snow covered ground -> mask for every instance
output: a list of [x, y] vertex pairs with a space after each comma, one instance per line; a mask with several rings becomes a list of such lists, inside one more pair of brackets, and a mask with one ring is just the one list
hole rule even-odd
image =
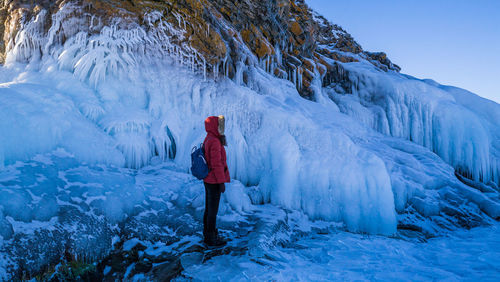
[[[138, 171], [100, 165], [92, 166], [78, 163], [75, 158], [62, 149], [58, 149], [50, 154], [38, 155], [28, 162], [18, 162], [3, 169], [0, 174], [0, 202], [3, 212], [0, 224], [1, 235], [0, 242], [0, 277], [8, 277], [13, 274], [38, 272], [48, 265], [55, 264], [67, 253], [88, 260], [97, 260], [108, 254], [114, 242], [131, 238], [171, 244], [186, 236], [199, 235], [204, 202], [204, 189], [202, 183], [187, 173], [180, 172], [173, 163], [162, 163]], [[251, 210], [251, 202], [240, 183], [236, 182], [228, 186], [228, 191], [222, 199], [220, 214], [236, 221], [239, 214]]]
[[[178, 281], [190, 279], [211, 280], [345, 280], [364, 279], [371, 280], [408, 279], [421, 280], [438, 279], [461, 280], [466, 279], [497, 280], [500, 274], [500, 226], [496, 223], [467, 231], [460, 229], [426, 240], [424, 236], [401, 231], [390, 237], [346, 232], [346, 225], [340, 222], [313, 220], [301, 211], [285, 209], [270, 204], [254, 205], [261, 196], [257, 187], [245, 187], [237, 181], [229, 185], [222, 199], [219, 221], [220, 232], [231, 240], [226, 248], [209, 254], [201, 246], [201, 223], [204, 201], [203, 185], [173, 163], [154, 159], [152, 165], [137, 170], [98, 165], [82, 164], [62, 148], [50, 153], [36, 156], [27, 162], [18, 162], [5, 168], [0, 175], [0, 201], [6, 213], [1, 230], [14, 232], [0, 241], [0, 278], [7, 280], [20, 272], [35, 273], [46, 265], [56, 264], [68, 253], [86, 261], [101, 262], [97, 269], [106, 277], [125, 278], [141, 281], [155, 278], [161, 265], [171, 263], [170, 257], [180, 258]], [[144, 246], [131, 260], [120, 268], [112, 263], [116, 246], [121, 244], [121, 252], [129, 252], [139, 246]], [[136, 266], [147, 260], [155, 262], [147, 268]], [[25, 203], [19, 195], [29, 194], [32, 200]]]
[[[434, 238], [425, 243], [378, 236], [359, 235], [345, 232], [318, 233], [313, 231], [295, 240], [256, 253], [253, 249], [241, 256], [229, 255], [217, 256], [203, 264], [194, 264], [187, 267], [182, 274], [186, 278], [217, 281], [363, 281], [433, 281], [437, 280], [456, 281], [497, 281], [500, 277], [500, 225], [497, 224], [491, 227], [481, 227], [466, 231], [454, 232], [444, 237]], [[179, 277], [178, 281], [185, 280]]]

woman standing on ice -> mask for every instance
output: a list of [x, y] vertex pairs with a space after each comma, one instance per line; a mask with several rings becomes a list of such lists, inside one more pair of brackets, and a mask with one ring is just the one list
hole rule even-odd
[[208, 176], [204, 179], [205, 193], [205, 209], [203, 221], [204, 226], [203, 233], [205, 243], [210, 246], [223, 246], [225, 243], [218, 235], [216, 227], [216, 221], [221, 193], [225, 193], [225, 183], [230, 182], [230, 177], [226, 160], [226, 152], [223, 146], [227, 146], [226, 139], [224, 134], [225, 122], [224, 116], [210, 116], [205, 121], [205, 127], [207, 134], [203, 144], [207, 163], [210, 170]]

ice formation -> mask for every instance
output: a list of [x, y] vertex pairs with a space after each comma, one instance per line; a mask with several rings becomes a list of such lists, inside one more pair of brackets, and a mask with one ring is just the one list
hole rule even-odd
[[[311, 217], [345, 222], [350, 230], [388, 234], [396, 232], [396, 222], [390, 180], [383, 162], [373, 154], [356, 145], [341, 129], [328, 131], [318, 125], [313, 116], [303, 116], [301, 105], [309, 102], [302, 100], [291, 83], [273, 78], [260, 68], [251, 69], [253, 89], [236, 85], [231, 81], [204, 81], [184, 67], [189, 56], [179, 54], [166, 43], [161, 47], [166, 54], [162, 60], [145, 56], [141, 46], [158, 46], [160, 41], [154, 39], [161, 30], [148, 34], [139, 27], [129, 30], [120, 30], [115, 27], [103, 28], [101, 33], [88, 38], [82, 32], [77, 33], [61, 47], [50, 37], [44, 42], [36, 41], [51, 54], [30, 62], [30, 66], [42, 71], [24, 71], [14, 79], [15, 83], [3, 84], [5, 104], [17, 102], [18, 109], [9, 115], [17, 120], [17, 127], [12, 127], [10, 121], [5, 121], [4, 163], [8, 164], [37, 152], [62, 147], [82, 161], [137, 168], [147, 165], [152, 156], [170, 159], [188, 169], [190, 148], [201, 141], [204, 135], [203, 124], [204, 116], [223, 113], [228, 119], [229, 152], [229, 165], [235, 178], [247, 185], [259, 185], [263, 202], [272, 202], [288, 208], [305, 210]], [[33, 31], [19, 39], [9, 55], [10, 66], [5, 67], [4, 72], [14, 71], [16, 63], [12, 63], [25, 57], [20, 54], [34, 53], [25, 42], [42, 36]], [[53, 86], [52, 89], [35, 87], [30, 92], [31, 82]], [[35, 104], [34, 99], [38, 105], [33, 111], [41, 114], [27, 112], [24, 105]], [[19, 147], [15, 146], [21, 138], [34, 145]], [[24, 89], [22, 95], [18, 95], [16, 89]], [[10, 105], [6, 111], [14, 111]], [[54, 25], [62, 24], [54, 20]]]
[[[489, 106], [491, 115], [475, 114], [477, 110], [460, 103], [443, 87], [394, 73], [383, 73], [366, 63], [344, 63], [343, 67], [351, 78], [354, 95], [339, 94], [330, 88], [318, 89], [316, 104], [299, 98], [292, 84], [269, 75], [271, 62], [264, 62], [263, 69], [250, 67], [251, 76], [246, 88], [224, 78], [218, 82], [201, 80], [194, 70], [206, 69], [200, 56], [189, 46], [178, 47], [168, 41], [171, 36], [182, 37], [183, 32], [162, 21], [160, 15], [154, 12], [145, 15], [145, 21], [151, 28], [147, 31], [137, 25], [124, 30], [116, 25], [104, 28], [97, 34], [89, 36], [76, 28], [78, 20], [70, 17], [73, 6], [67, 5], [54, 15], [52, 25], [45, 36], [40, 18], [45, 16], [43, 9], [34, 19], [23, 26], [7, 54], [7, 64], [2, 70], [2, 111], [7, 118], [2, 119], [1, 159], [3, 165], [58, 147], [64, 148], [81, 161], [139, 168], [147, 164], [153, 156], [172, 160], [183, 167], [188, 167], [188, 152], [203, 136], [202, 119], [209, 114], [225, 114], [230, 122], [228, 128], [231, 174], [247, 185], [259, 185], [263, 201], [306, 211], [311, 217], [344, 221], [351, 230], [390, 234], [394, 232], [396, 223], [393, 199], [398, 199], [385, 163], [374, 153], [353, 141], [349, 124], [327, 123], [346, 113], [354, 118], [350, 123], [360, 122], [384, 134], [407, 139], [433, 150], [445, 161], [474, 180], [498, 184], [498, 137], [496, 104]], [[59, 44], [61, 31], [68, 37], [64, 45]], [[26, 68], [17, 62], [28, 62]], [[153, 27], [152, 22], [160, 22]]]
[[[354, 117], [368, 126], [384, 134], [406, 139], [430, 149], [440, 156], [443, 160], [451, 165], [460, 173], [474, 180], [486, 183], [491, 182], [498, 184], [500, 167], [498, 165], [499, 156], [498, 145], [500, 138], [498, 134], [498, 126], [500, 119], [498, 112], [498, 104], [481, 98], [465, 90], [455, 89], [451, 91], [447, 87], [428, 81], [423, 81], [407, 76], [391, 73], [382, 73], [369, 64], [344, 64], [344, 67], [354, 84], [352, 86], [354, 95], [340, 95], [330, 90], [331, 97], [336, 101], [343, 112]], [[456, 100], [457, 93], [461, 94], [461, 100]]]
[[[353, 82], [354, 95], [341, 95], [329, 88], [323, 90], [319, 87], [315, 103], [300, 99], [291, 83], [271, 77], [268, 73], [271, 63], [267, 62], [260, 68], [250, 68], [251, 77], [246, 88], [224, 78], [218, 82], [201, 80], [192, 70], [206, 69], [196, 52], [188, 47], [179, 48], [169, 42], [170, 36], [182, 37], [182, 32], [161, 21], [161, 16], [153, 12], [145, 17], [146, 23], [161, 22], [147, 31], [137, 26], [126, 30], [110, 25], [91, 37], [74, 27], [79, 24], [69, 17], [73, 8], [69, 5], [57, 13], [47, 36], [43, 35], [39, 18], [44, 16], [43, 10], [20, 31], [7, 57], [7, 66], [3, 68], [2, 110], [8, 118], [2, 120], [1, 160], [4, 165], [61, 146], [82, 161], [138, 168], [147, 164], [153, 156], [172, 160], [183, 167], [188, 167], [188, 152], [203, 136], [202, 119], [209, 114], [224, 114], [228, 117], [229, 161], [233, 176], [247, 185], [259, 185], [262, 194], [261, 201], [275, 203], [288, 208], [304, 210], [313, 218], [345, 221], [350, 230], [389, 234], [394, 232], [396, 224], [393, 199], [401, 198], [396, 188], [381, 158], [354, 142], [348, 123], [342, 125], [323, 121], [337, 119], [345, 113], [364, 124], [384, 134], [405, 138], [434, 151], [450, 164], [477, 181], [498, 183], [498, 160], [495, 116], [480, 117], [459, 103], [442, 87], [394, 73], [382, 73], [364, 62], [342, 64]], [[62, 47], [58, 42], [58, 31], [62, 28], [69, 38]], [[17, 61], [29, 62], [26, 68]], [[495, 113], [495, 105], [491, 105], [491, 112]], [[23, 140], [24, 146], [19, 146], [19, 140]], [[329, 110], [327, 115], [318, 114]]]
[[[57, 232], [74, 239], [74, 249], [82, 252], [90, 246], [101, 256], [109, 246], [116, 229], [132, 223], [146, 225], [163, 209], [181, 217], [191, 215], [182, 209], [198, 210], [203, 204], [201, 184], [188, 175], [191, 148], [201, 142], [204, 136], [203, 120], [206, 116], [224, 114], [227, 120], [228, 162], [234, 181], [225, 195], [223, 215], [236, 218], [252, 210], [253, 205], [271, 203], [284, 209], [303, 212], [309, 219], [341, 222], [350, 231], [389, 235], [396, 234], [398, 226], [433, 236], [445, 229], [476, 226], [500, 218], [499, 179], [500, 106], [465, 91], [391, 72], [382, 72], [360, 57], [358, 62], [340, 64], [352, 83], [351, 94], [343, 93], [343, 88], [333, 84], [323, 88], [320, 75], [314, 73], [315, 101], [305, 100], [298, 95], [302, 72], [289, 73], [295, 83], [270, 75], [276, 61], [268, 60], [252, 66], [238, 65], [234, 81], [219, 73], [208, 73], [205, 60], [192, 48], [171, 43], [170, 36], [183, 37], [183, 31], [175, 29], [154, 12], [144, 16], [149, 27], [111, 25], [94, 34], [78, 30], [79, 20], [70, 16], [73, 8], [69, 3], [54, 15], [52, 24], [46, 35], [39, 19], [45, 15], [43, 10], [31, 21], [23, 25], [14, 42], [10, 42], [6, 63], [0, 71], [0, 235], [6, 241], [29, 234], [46, 238]], [[88, 228], [74, 222], [74, 218], [81, 218]], [[460, 181], [455, 176], [455, 170], [467, 178]], [[249, 76], [243, 81], [242, 68]], [[33, 259], [39, 266], [45, 262]], [[63, 33], [67, 40], [61, 44]]]

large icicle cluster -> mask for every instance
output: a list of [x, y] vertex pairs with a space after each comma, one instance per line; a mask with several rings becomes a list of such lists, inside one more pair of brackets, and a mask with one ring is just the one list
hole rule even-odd
[[[353, 84], [352, 88], [353, 95], [338, 95], [332, 87], [329, 91], [333, 100], [337, 102], [342, 112], [346, 113], [363, 122], [368, 126], [384, 134], [406, 139], [430, 149], [440, 156], [443, 160], [451, 165], [461, 174], [476, 181], [495, 185], [499, 185], [500, 169], [498, 165], [500, 153], [498, 149], [500, 145], [498, 104], [486, 100], [464, 90], [455, 89], [455, 93], [459, 92], [463, 96], [462, 101], [456, 99], [454, 93], [434, 82], [428, 81], [422, 81], [411, 77], [393, 73], [382, 73], [370, 65], [365, 63], [343, 64]], [[475, 109], [468, 106], [475, 105]]]
[[[178, 65], [187, 67], [192, 71], [202, 71], [206, 69], [203, 58], [192, 48], [186, 44], [179, 46], [169, 40], [174, 37], [181, 41], [184, 31], [177, 30], [168, 23], [162, 20], [161, 13], [154, 11], [143, 16], [147, 28], [136, 26], [126, 29], [119, 28], [118, 24], [111, 26], [104, 26], [99, 33], [89, 36], [89, 30], [79, 31], [81, 26], [85, 26], [80, 18], [75, 17], [75, 10], [79, 8], [70, 2], [52, 16], [52, 25], [45, 35], [42, 18], [46, 16], [46, 12], [42, 9], [33, 20], [24, 24], [7, 54], [6, 64], [21, 62], [41, 63], [46, 69], [52, 69], [56, 63], [57, 69], [70, 71], [81, 80], [99, 90], [110, 75], [126, 80], [130, 77], [136, 77], [140, 71], [141, 60], [152, 62], [156, 60], [175, 61]], [[112, 92], [102, 89], [98, 95], [92, 90], [86, 89], [80, 94], [75, 94], [81, 113], [91, 120], [97, 122], [110, 135], [118, 141], [117, 148], [124, 152], [126, 165], [135, 168], [145, 165], [152, 155], [160, 155], [163, 159], [175, 157], [175, 142], [164, 122], [160, 120], [150, 125], [141, 111], [135, 115], [120, 108], [121, 104], [120, 91]], [[133, 97], [134, 84], [125, 90], [132, 96], [127, 103], [141, 103], [140, 97]], [[99, 101], [108, 101], [108, 109], [104, 109]], [[64, 36], [66, 39], [62, 47], [61, 43]], [[72, 88], [73, 86], [69, 84], [64, 87]], [[151, 79], [163, 79], [156, 76]], [[41, 60], [42, 53], [46, 56]], [[134, 93], [140, 96], [144, 93]], [[144, 98], [143, 103], [150, 98]]]
[[[41, 111], [42, 119], [20, 107], [10, 115], [21, 121], [16, 128], [4, 123], [5, 132], [14, 137], [3, 140], [1, 144], [19, 141], [19, 132], [35, 133], [33, 137], [25, 138], [35, 143], [41, 139], [40, 145], [30, 146], [31, 151], [22, 148], [6, 147], [5, 162], [9, 164], [36, 151], [40, 152], [61, 146], [83, 161], [102, 162], [136, 168], [145, 165], [154, 156], [175, 158], [175, 162], [188, 169], [190, 148], [202, 141], [204, 135], [203, 120], [207, 115], [224, 114], [228, 119], [229, 161], [232, 175], [246, 184], [258, 186], [260, 192], [253, 198], [256, 203], [272, 202], [288, 208], [303, 210], [312, 217], [345, 222], [349, 230], [388, 234], [394, 233], [396, 229], [395, 213], [389, 176], [382, 161], [374, 155], [356, 145], [340, 129], [327, 131], [316, 124], [314, 116], [308, 118], [300, 111], [302, 103], [308, 102], [300, 97], [293, 85], [275, 78], [258, 68], [249, 69], [253, 89], [236, 85], [230, 81], [213, 82], [200, 80], [198, 76], [173, 61], [186, 61], [187, 56], [168, 44], [168, 38], [173, 32], [166, 24], [158, 24], [147, 32], [140, 27], [126, 30], [106, 26], [99, 34], [88, 36], [83, 32], [76, 33], [61, 46], [50, 35], [45, 50], [51, 50], [38, 60], [32, 60], [29, 66], [42, 70], [38, 72], [26, 72], [17, 77], [15, 85], [4, 85], [3, 97], [8, 103], [20, 96], [13, 90], [26, 88], [21, 103], [32, 103], [33, 99], [40, 99], [37, 111]], [[41, 89], [37, 92], [30, 91], [29, 82], [53, 85], [53, 90]], [[70, 24], [54, 20], [52, 30]], [[11, 58], [19, 59], [18, 48], [12, 48]], [[7, 73], [15, 70], [15, 64], [11, 63], [11, 67], [2, 70]], [[78, 122], [64, 117], [65, 113], [76, 118]], [[35, 132], [31, 125], [36, 120], [38, 124]], [[159, 20], [152, 13], [150, 21]], [[59, 109], [62, 102], [68, 105], [63, 109]], [[42, 36], [35, 32], [30, 38]], [[187, 66], [195, 62], [192, 56]], [[97, 137], [95, 131], [106, 136]], [[25, 50], [24, 54], [37, 51]], [[68, 123], [60, 125], [61, 119]]]

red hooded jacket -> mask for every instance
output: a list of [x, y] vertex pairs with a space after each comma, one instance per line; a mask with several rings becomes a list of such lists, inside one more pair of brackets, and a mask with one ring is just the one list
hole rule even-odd
[[218, 130], [219, 120], [218, 116], [209, 116], [205, 121], [205, 127], [207, 134], [203, 144], [204, 144], [205, 157], [210, 171], [208, 175], [203, 181], [207, 183], [214, 184], [226, 183], [230, 182], [230, 177], [227, 164], [226, 157], [226, 153], [225, 149], [220, 140], [221, 135], [220, 135]]

